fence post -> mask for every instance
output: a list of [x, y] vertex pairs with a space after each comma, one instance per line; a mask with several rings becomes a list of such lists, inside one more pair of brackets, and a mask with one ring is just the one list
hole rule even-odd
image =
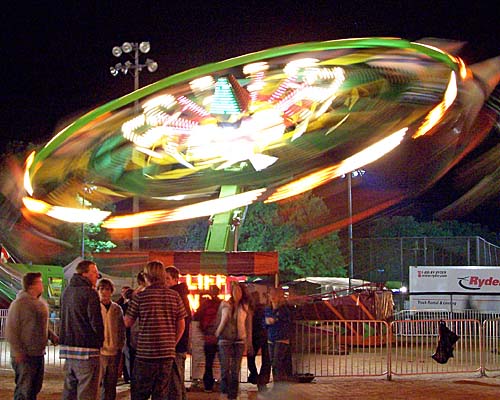
[[486, 363], [485, 361], [486, 357], [484, 357], [484, 351], [488, 350], [484, 344], [485, 328], [485, 323], [489, 320], [485, 320], [481, 325], [480, 323], [480, 332], [479, 339], [480, 343], [479, 347], [480, 349], [479, 353], [480, 363], [480, 376], [482, 377], [486, 376], [486, 371], [485, 373], [486, 367]]
[[468, 236], [467, 241], [467, 265], [470, 266], [471, 264], [470, 255], [471, 247], [470, 243], [470, 239]]
[[476, 238], [476, 265], [479, 266], [481, 265], [480, 260], [480, 239], [477, 235]]
[[386, 326], [388, 326], [387, 332], [388, 332], [387, 360], [387, 380], [390, 381], [392, 380], [392, 358], [393, 342], [394, 338], [393, 331], [393, 322], [392, 322]]

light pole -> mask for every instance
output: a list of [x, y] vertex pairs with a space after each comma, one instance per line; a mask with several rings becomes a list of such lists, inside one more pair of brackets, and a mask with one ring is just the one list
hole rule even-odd
[[352, 289], [353, 265], [353, 240], [352, 217], [352, 172], [347, 173], [348, 197], [348, 210], [349, 218], [348, 233], [349, 255], [349, 277], [348, 288], [350, 293]]
[[349, 257], [349, 272], [348, 289], [350, 293], [352, 289], [352, 281], [354, 273], [354, 259], [353, 236], [353, 218], [352, 195], [352, 178], [363, 176], [367, 172], [361, 169], [357, 169], [352, 171], [347, 174], [348, 209], [348, 235]]
[[[89, 184], [85, 183], [83, 189], [81, 200], [82, 209], [86, 209], [86, 203], [85, 205], [86, 200], [84, 196], [89, 195], [89, 197], [96, 188], [96, 186]], [[82, 222], [81, 227], [81, 256], [83, 260], [85, 257], [85, 227], [86, 223]]]
[[[150, 42], [125, 42], [120, 46], [114, 46], [111, 53], [116, 57], [121, 57], [124, 53], [130, 55], [133, 62], [129, 59], [123, 63], [120, 62], [110, 67], [110, 72], [113, 76], [117, 76], [120, 72], [126, 75], [129, 71], [133, 71], [134, 83], [134, 91], [139, 90], [139, 73], [145, 68], [151, 73], [156, 71], [158, 67], [157, 62], [149, 58], [146, 59], [144, 63], [140, 63], [140, 54], [147, 54], [150, 50]], [[138, 228], [133, 228], [132, 233], [132, 250], [139, 250], [139, 235]], [[134, 195], [133, 200], [132, 209], [135, 214], [139, 211], [139, 198]], [[138, 112], [138, 101], [136, 100], [134, 104], [134, 112]]]
[[[81, 227], [81, 258], [85, 260], [85, 224], [86, 223], [82, 222]], [[84, 185], [81, 199], [81, 203], [82, 209], [85, 209], [85, 194], [87, 190], [85, 185]]]

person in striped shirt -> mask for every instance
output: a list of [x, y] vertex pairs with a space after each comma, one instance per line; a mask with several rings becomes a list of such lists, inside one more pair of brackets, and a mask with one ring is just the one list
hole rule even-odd
[[139, 332], [137, 340], [136, 358], [134, 363], [133, 376], [131, 388], [131, 400], [144, 400], [150, 397], [154, 400], [166, 398], [172, 373], [172, 369], [176, 353], [175, 348], [181, 338], [185, 328], [186, 309], [178, 293], [166, 286], [166, 276], [164, 264], [159, 261], [150, 261], [144, 269], [147, 286], [143, 291], [134, 296], [130, 302], [125, 318], [125, 327], [131, 327], [137, 319], [139, 326]]

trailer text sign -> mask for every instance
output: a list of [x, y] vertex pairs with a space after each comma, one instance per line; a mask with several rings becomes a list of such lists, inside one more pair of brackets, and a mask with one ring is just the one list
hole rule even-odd
[[410, 293], [441, 293], [492, 294], [500, 294], [500, 268], [496, 267], [418, 267], [410, 267]]
[[500, 291], [500, 267], [454, 267], [444, 266], [424, 267], [410, 267], [409, 281], [410, 285], [410, 309], [419, 309], [462, 310], [477, 307], [481, 309], [497, 309]]

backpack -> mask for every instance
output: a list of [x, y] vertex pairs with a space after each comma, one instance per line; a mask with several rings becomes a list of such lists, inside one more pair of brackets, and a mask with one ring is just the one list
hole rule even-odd
[[216, 343], [215, 333], [217, 326], [217, 314], [221, 300], [217, 298], [215, 299], [209, 299], [205, 301], [197, 314], [199, 318], [200, 324], [200, 328], [204, 335], [206, 343]]

